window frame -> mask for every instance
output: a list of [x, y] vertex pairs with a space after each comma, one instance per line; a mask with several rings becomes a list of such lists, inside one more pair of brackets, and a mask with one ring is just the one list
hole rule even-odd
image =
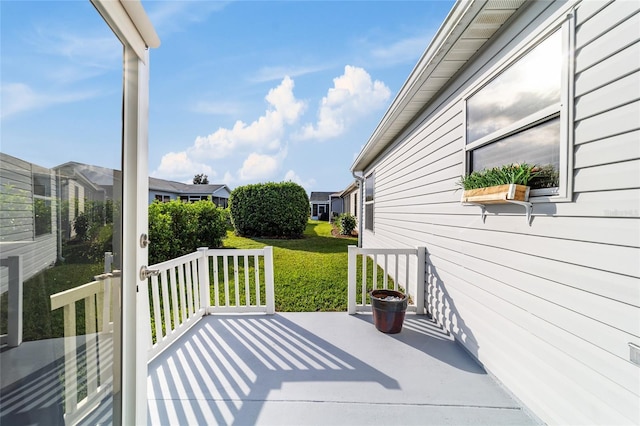
[[[557, 188], [532, 189], [529, 201], [533, 203], [548, 202], [565, 202], [572, 201], [573, 167], [574, 80], [575, 15], [574, 7], [557, 12], [542, 29], [526, 38], [506, 54], [504, 58], [489, 69], [483, 75], [462, 97], [463, 124], [464, 128], [462, 140], [464, 157], [462, 166], [464, 175], [470, 173], [470, 158], [473, 150], [491, 144], [509, 136], [514, 135], [559, 117], [560, 121], [559, 176], [559, 184]], [[556, 32], [560, 30], [563, 60], [561, 66], [560, 102], [545, 108], [533, 114], [468, 144], [467, 143], [467, 101], [511, 66], [529, 53], [542, 42]]]
[[[364, 210], [364, 228], [369, 231], [374, 232], [375, 214], [375, 171], [373, 171], [365, 176], [364, 187], [364, 204], [363, 202]], [[369, 189], [369, 179], [371, 182], [371, 198], [369, 201], [367, 193]], [[370, 207], [371, 211], [371, 219], [369, 222], [367, 211]]]
[[[32, 195], [33, 217], [33, 238], [34, 240], [52, 235], [54, 231], [53, 223], [54, 219], [54, 200], [52, 187], [54, 183], [51, 173], [32, 171]], [[49, 224], [46, 231], [42, 232], [38, 232], [38, 219], [37, 202], [43, 202], [47, 209], [48, 220]], [[49, 182], [44, 187], [44, 194], [37, 194], [35, 189], [37, 176]]]

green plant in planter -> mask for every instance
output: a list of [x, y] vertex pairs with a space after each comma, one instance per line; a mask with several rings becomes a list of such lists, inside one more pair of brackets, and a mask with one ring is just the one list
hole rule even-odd
[[480, 171], [475, 171], [465, 176], [461, 176], [460, 180], [457, 184], [465, 190], [483, 188], [501, 185], [512, 184], [528, 186], [530, 182], [534, 180], [543, 169], [547, 170], [547, 174], [550, 174], [547, 168], [554, 172], [553, 166], [550, 165], [543, 168], [525, 163], [515, 163]]

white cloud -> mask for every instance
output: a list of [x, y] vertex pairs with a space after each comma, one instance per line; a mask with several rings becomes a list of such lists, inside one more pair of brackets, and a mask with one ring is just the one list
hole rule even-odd
[[148, 10], [148, 14], [150, 19], [160, 36], [182, 31], [192, 24], [205, 21], [211, 13], [224, 9], [230, 2], [216, 1], [156, 1], [152, 2], [145, 2], [145, 6]]
[[308, 192], [315, 185], [316, 181], [312, 178], [306, 181], [304, 181], [294, 170], [288, 170], [285, 175], [283, 181], [287, 182], [288, 181], [296, 183], [300, 185]]
[[0, 117], [4, 119], [9, 116], [31, 110], [46, 108], [53, 105], [70, 103], [84, 100], [101, 95], [99, 91], [78, 91], [74, 92], [67, 90], [63, 92], [37, 92], [27, 85], [22, 83], [10, 83], [0, 86], [0, 96], [2, 99], [2, 108], [0, 113]]
[[381, 81], [373, 81], [368, 73], [362, 68], [346, 65], [344, 74], [334, 79], [334, 87], [329, 89], [326, 96], [322, 99], [318, 115], [318, 120], [316, 124], [306, 124], [298, 136], [302, 139], [316, 139], [323, 140], [339, 136], [346, 131], [349, 125], [361, 117], [365, 116], [382, 107], [390, 97], [390, 89]]
[[304, 102], [296, 100], [293, 93], [294, 81], [286, 76], [279, 86], [270, 90], [265, 98], [269, 105], [264, 115], [248, 125], [238, 120], [231, 129], [221, 128], [207, 136], [197, 136], [193, 146], [187, 150], [189, 157], [219, 159], [227, 157], [239, 149], [245, 147], [261, 150], [275, 150], [280, 148], [281, 140], [285, 131], [285, 125], [291, 125], [295, 123], [303, 112], [305, 107]]
[[284, 150], [275, 155], [252, 153], [247, 157], [243, 163], [242, 167], [238, 172], [238, 178], [242, 181], [257, 181], [270, 179], [274, 177], [280, 168], [282, 161], [286, 156], [286, 150]]
[[296, 67], [263, 67], [253, 76], [248, 79], [252, 82], [258, 83], [282, 79], [286, 76], [293, 77], [309, 74], [321, 71], [329, 67], [325, 65], [326, 66], [304, 67], [300, 66]]
[[187, 179], [190, 181], [197, 173], [203, 173], [207, 175], [210, 181], [216, 177], [217, 173], [208, 165], [194, 161], [188, 156], [186, 152], [169, 152], [162, 157], [160, 165], [157, 170], [150, 174], [153, 176], [158, 177], [162, 176], [181, 181]]

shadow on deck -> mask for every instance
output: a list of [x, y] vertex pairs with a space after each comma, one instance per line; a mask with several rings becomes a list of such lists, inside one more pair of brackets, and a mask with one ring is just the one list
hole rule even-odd
[[321, 313], [280, 313], [273, 316], [253, 315], [228, 315], [206, 316], [149, 364], [148, 389], [149, 424], [240, 424], [446, 424], [536, 424], [512, 398], [462, 349], [437, 325], [424, 316], [407, 315], [402, 333], [389, 335], [378, 332], [371, 323], [371, 316], [366, 314], [350, 316], [342, 312]]

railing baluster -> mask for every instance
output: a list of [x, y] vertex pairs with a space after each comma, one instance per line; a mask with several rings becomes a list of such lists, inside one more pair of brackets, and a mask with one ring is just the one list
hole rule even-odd
[[225, 254], [225, 256], [223, 256], [224, 276], [224, 282], [225, 302], [225, 306], [229, 306], [229, 287], [228, 266], [228, 258]]
[[194, 260], [190, 263], [191, 269], [190, 267], [191, 275], [191, 284], [193, 295], [193, 313], [195, 314], [198, 310], [200, 306], [200, 291], [198, 281], [198, 260]]
[[151, 289], [153, 305], [156, 342], [162, 339], [162, 323], [160, 303], [160, 299], [158, 283], [158, 276], [156, 275], [151, 277]]
[[72, 413], [76, 411], [77, 407], [77, 374], [76, 355], [77, 351], [76, 338], [76, 312], [75, 301], [64, 306], [63, 310], [64, 322], [64, 340], [65, 362], [65, 413]]
[[233, 256], [234, 272], [234, 289], [235, 301], [234, 306], [239, 307], [240, 305], [240, 301], [239, 280], [239, 275], [238, 258], [237, 256]]
[[220, 306], [219, 295], [219, 268], [218, 263], [219, 257], [213, 254], [212, 259], [213, 257], [214, 283], [214, 294], [215, 306], [218, 307]]
[[170, 308], [171, 308], [170, 302], [169, 285], [168, 281], [167, 270], [163, 269], [161, 272], [160, 277], [162, 288], [163, 310], [163, 316], [165, 328], [165, 333], [161, 337], [168, 335], [172, 331], [171, 322]]
[[394, 290], [398, 291], [399, 289], [399, 256], [396, 252], [395, 257], [394, 277], [393, 279], [394, 281]]
[[245, 306], [250, 306], [251, 298], [250, 300], [249, 278], [250, 272], [249, 259], [248, 255], [244, 255], [245, 286]]
[[97, 368], [96, 335], [96, 303], [95, 296], [93, 294], [84, 299], [85, 313], [85, 338], [86, 360], [86, 369], [85, 373], [87, 382], [87, 392], [89, 396], [94, 395], [97, 391]]
[[362, 296], [361, 305], [366, 305], [367, 284], [368, 280], [367, 273], [367, 256], [364, 254], [361, 255], [362, 261]]
[[189, 318], [193, 313], [193, 290], [191, 278], [191, 261], [184, 264], [184, 277], [187, 297], [186, 301], [187, 309], [186, 314], [186, 318]]
[[255, 255], [254, 258], [255, 283], [256, 297], [256, 306], [261, 306], [260, 277], [259, 259], [258, 255]]
[[184, 277], [185, 273], [185, 264], [180, 264], [176, 268], [178, 283], [180, 302], [181, 322], [185, 322], [188, 314], [187, 309], [188, 304], [186, 296], [185, 287], [185, 281]]
[[386, 289], [388, 288], [388, 254], [384, 254], [383, 256], [384, 258], [383, 277], [383, 288]]
[[172, 303], [173, 319], [174, 321], [172, 329], [173, 330], [177, 328], [179, 324], [179, 311], [178, 290], [176, 272], [176, 267], [174, 266], [168, 269], [168, 279], [171, 290], [171, 297]]

